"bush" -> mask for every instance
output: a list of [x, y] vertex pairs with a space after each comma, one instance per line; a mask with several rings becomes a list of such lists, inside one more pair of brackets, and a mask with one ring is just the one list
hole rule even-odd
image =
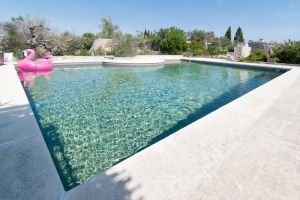
[[80, 37], [82, 38], [83, 46], [82, 45], [83, 49], [88, 50], [92, 47], [93, 43], [96, 38], [96, 35], [95, 35], [91, 33], [85, 33]]
[[137, 45], [135, 39], [132, 35], [128, 34], [126, 34], [119, 37], [119, 38], [114, 40], [111, 52], [108, 54], [110, 54], [121, 57], [129, 56], [133, 56], [137, 54]]
[[164, 38], [162, 38], [161, 48], [160, 48], [163, 53], [174, 54], [180, 54], [187, 50], [187, 45], [185, 37], [183, 31], [175, 27], [171, 27], [173, 28], [165, 29], [165, 33], [166, 33]]
[[265, 54], [263, 50], [254, 50], [256, 51], [251, 51], [251, 53], [248, 57], [242, 58], [239, 60], [243, 62], [245, 61], [256, 62], [266, 62], [267, 60], [266, 54]]
[[300, 64], [300, 41], [296, 42], [286, 43], [278, 46], [273, 50], [274, 52], [272, 56], [273, 57], [277, 58], [278, 62], [284, 63], [295, 64]]
[[228, 52], [228, 48], [224, 47], [221, 47], [213, 45], [209, 45], [207, 51], [209, 55], [215, 55], [226, 54]]
[[1, 36], [0, 40], [1, 40], [0, 46], [0, 50], [4, 51], [5, 52], [13, 52], [14, 54], [17, 58], [21, 58], [23, 56], [22, 51], [29, 47], [28, 42], [30, 38], [29, 35], [29, 29], [26, 29], [25, 24], [28, 20], [21, 16], [17, 17], [12, 17], [10, 21], [7, 21], [0, 23], [0, 30]]
[[172, 28], [165, 28], [161, 29], [157, 32], [150, 34], [148, 41], [150, 44], [151, 49], [155, 51], [159, 51], [163, 53], [172, 54], [180, 54], [186, 51], [187, 49], [187, 45], [184, 33], [184, 31], [175, 27], [170, 27]]
[[73, 55], [78, 56], [90, 56], [91, 55], [90, 52], [86, 49], [78, 49], [80, 50], [75, 50], [73, 53]]
[[106, 55], [106, 54], [105, 50], [100, 47], [96, 50], [94, 50], [89, 53], [93, 56], [99, 56]]
[[204, 53], [204, 49], [203, 44], [202, 46], [199, 42], [195, 41], [193, 41], [189, 44], [188, 45], [188, 53], [190, 53], [190, 55], [194, 56], [203, 55]]

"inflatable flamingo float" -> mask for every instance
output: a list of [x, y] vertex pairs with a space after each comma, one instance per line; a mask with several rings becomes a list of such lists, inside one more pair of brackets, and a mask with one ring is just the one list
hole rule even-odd
[[[35, 51], [32, 49], [27, 49], [26, 52], [26, 57], [18, 62], [18, 68], [23, 71], [39, 72], [40, 71], [51, 71], [53, 68], [53, 61], [50, 59], [46, 59], [44, 58], [38, 59], [35, 61], [32, 60], [35, 55]], [[28, 54], [29, 52], [29, 56]]]

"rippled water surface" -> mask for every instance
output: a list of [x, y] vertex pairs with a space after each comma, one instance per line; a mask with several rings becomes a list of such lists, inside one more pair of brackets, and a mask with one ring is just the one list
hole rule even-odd
[[227, 103], [281, 74], [270, 71], [247, 70], [243, 69], [192, 63], [182, 63], [155, 67], [112, 67], [92, 66], [76, 68], [63, 68], [55, 71], [51, 74], [35, 76], [31, 74], [25, 74], [23, 78], [25, 88], [51, 154], [65, 188], [69, 189], [85, 181], [135, 153], [169, 135]]

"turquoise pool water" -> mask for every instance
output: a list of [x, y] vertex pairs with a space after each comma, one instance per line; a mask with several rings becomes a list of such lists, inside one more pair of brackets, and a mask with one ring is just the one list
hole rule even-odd
[[274, 71], [250, 70], [213, 65], [188, 63], [151, 67], [114, 67], [92, 66], [72, 68], [63, 68], [55, 70], [52, 74], [24, 74], [24, 86], [50, 152], [62, 181], [67, 190], [85, 181], [109, 168], [113, 165], [171, 134], [220, 107], [281, 74]]

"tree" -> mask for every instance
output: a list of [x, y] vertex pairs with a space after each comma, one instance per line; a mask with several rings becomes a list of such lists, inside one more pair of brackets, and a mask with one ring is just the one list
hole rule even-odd
[[149, 38], [151, 33], [150, 34], [150, 30], [145, 29], [143, 34], [144, 38], [144, 39], [148, 39]]
[[242, 29], [240, 28], [242, 27], [238, 27], [238, 28], [235, 35], [234, 39], [234, 43], [236, 44], [240, 42], [244, 42], [244, 38]]
[[92, 33], [85, 33], [80, 37], [82, 37], [83, 47], [84, 49], [88, 50], [92, 47], [93, 43], [96, 38], [96, 35]]
[[231, 26], [229, 26], [225, 34], [225, 38], [229, 41], [230, 44], [232, 40], [231, 31]]
[[259, 49], [258, 50], [254, 50], [250, 52], [252, 53], [247, 57], [239, 59], [241, 60], [239, 61], [248, 62], [246, 61], [250, 62], [248, 61], [253, 62], [265, 62], [267, 61], [267, 57], [264, 51]]
[[215, 37], [214, 32], [208, 32], [201, 30], [196, 29], [192, 31], [188, 33], [187, 32], [187, 36], [190, 41], [193, 41], [194, 40], [199, 42], [204, 45], [206, 43], [204, 42], [211, 43], [214, 41]]
[[227, 38], [230, 42], [232, 40], [231, 31], [231, 26], [229, 26], [225, 34], [225, 38]]
[[277, 46], [273, 49], [274, 53], [272, 56], [278, 59], [278, 62], [285, 63], [296, 64], [300, 64], [300, 41], [296, 42], [290, 42], [282, 44]]
[[48, 50], [53, 46], [51, 39], [52, 34], [46, 24], [45, 20], [41, 18], [35, 17], [37, 18], [31, 18], [28, 16], [25, 17], [21, 16], [16, 17], [12, 17], [10, 21], [7, 21], [0, 24], [0, 30], [2, 34], [1, 41], [1, 49], [7, 52], [13, 52], [19, 59], [22, 55], [22, 51], [27, 48], [31, 48], [40, 49], [42, 48]]
[[204, 46], [198, 42], [196, 41], [191, 41], [191, 42], [188, 46], [188, 51], [191, 55], [196, 56], [202, 55], [204, 52]]
[[12, 52], [16, 55], [21, 57], [21, 51], [25, 49], [27, 45], [26, 44], [27, 39], [25, 35], [22, 33], [21, 28], [20, 28], [24, 21], [24, 18], [21, 16], [14, 18], [13, 16], [10, 21], [4, 22], [0, 24], [1, 34], [1, 38], [0, 49], [4, 51], [5, 52]]
[[122, 35], [113, 41], [113, 44], [112, 49], [110, 53], [113, 55], [121, 57], [128, 56], [133, 56], [137, 54], [137, 50], [138, 50], [137, 46], [138, 46], [136, 39], [130, 34], [124, 34], [126, 35]]
[[186, 39], [185, 38], [184, 31], [180, 29], [175, 27], [170, 27], [172, 28], [161, 29], [158, 34], [159, 35], [159, 39], [160, 47], [161, 52], [171, 54], [179, 54], [185, 51], [186, 51], [187, 47]]
[[103, 38], [112, 39], [118, 35], [121, 34], [120, 29], [119, 31], [119, 26], [113, 24], [112, 21], [111, 17], [105, 17], [101, 19], [101, 33], [100, 31], [99, 36]]

